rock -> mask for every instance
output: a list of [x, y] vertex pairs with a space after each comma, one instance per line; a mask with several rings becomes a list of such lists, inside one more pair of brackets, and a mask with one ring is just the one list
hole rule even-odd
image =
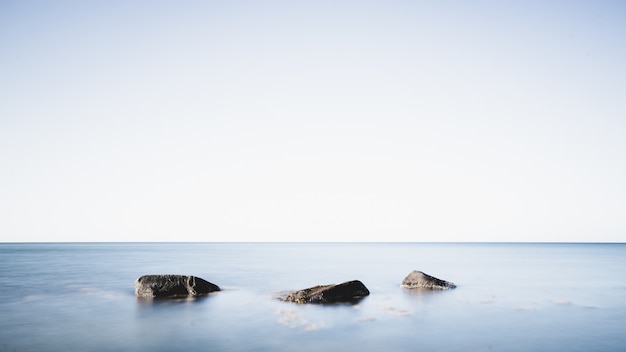
[[369, 291], [362, 282], [355, 280], [333, 285], [323, 285], [292, 292], [281, 298], [285, 301], [303, 304], [308, 303], [321, 304], [347, 302], [353, 302], [359, 300], [365, 296], [369, 295]]
[[219, 287], [201, 278], [193, 276], [177, 275], [146, 275], [138, 278], [135, 282], [135, 293], [137, 297], [146, 298], [184, 297], [204, 295], [216, 291], [220, 291]]
[[438, 290], [442, 290], [456, 288], [456, 285], [450, 282], [444, 281], [424, 273], [420, 271], [414, 271], [407, 275], [402, 282], [401, 287], [411, 289], [420, 288]]

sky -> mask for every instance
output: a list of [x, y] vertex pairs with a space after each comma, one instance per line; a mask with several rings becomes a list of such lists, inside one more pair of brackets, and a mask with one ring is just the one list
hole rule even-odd
[[622, 1], [356, 1], [0, 1], [0, 241], [511, 241], [626, 242], [626, 4]]

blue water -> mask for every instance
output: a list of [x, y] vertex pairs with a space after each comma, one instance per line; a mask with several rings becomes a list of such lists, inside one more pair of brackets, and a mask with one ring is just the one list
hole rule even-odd
[[[161, 351], [184, 350], [240, 351], [319, 351], [323, 349], [357, 351], [626, 351], [626, 244], [450, 244], [412, 243], [390, 244], [364, 243], [326, 244], [265, 243], [144, 243], [16, 244], [2, 243], [0, 249], [0, 351]], [[195, 300], [144, 301], [134, 298], [134, 280], [141, 275], [165, 273], [195, 275], [219, 285], [223, 291]], [[281, 292], [355, 279], [362, 280], [372, 294], [355, 305], [298, 305], [276, 300]], [[458, 285], [454, 291], [416, 292], [400, 288], [400, 282], [411, 270], [420, 270]]]

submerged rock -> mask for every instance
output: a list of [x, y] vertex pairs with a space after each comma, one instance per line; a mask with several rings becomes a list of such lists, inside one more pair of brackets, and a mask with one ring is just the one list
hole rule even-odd
[[357, 301], [370, 293], [363, 283], [357, 280], [355, 280], [333, 285], [322, 285], [292, 292], [283, 297], [282, 300], [301, 304], [309, 303], [318, 304], [349, 302]]
[[220, 291], [220, 288], [216, 285], [198, 277], [182, 275], [146, 275], [138, 278], [135, 282], [135, 293], [137, 297], [146, 298], [155, 298], [178, 297], [197, 296], [204, 295], [216, 291]]
[[450, 282], [439, 279], [424, 273], [420, 271], [414, 271], [407, 275], [402, 282], [401, 287], [411, 289], [420, 288], [427, 289], [442, 290], [456, 288], [456, 285]]

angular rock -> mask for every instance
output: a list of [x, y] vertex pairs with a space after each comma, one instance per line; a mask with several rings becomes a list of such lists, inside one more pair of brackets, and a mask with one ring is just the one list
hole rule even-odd
[[363, 283], [357, 280], [355, 280], [333, 285], [322, 285], [292, 292], [283, 297], [282, 300], [301, 304], [309, 303], [320, 304], [348, 302], [354, 302], [366, 296], [370, 293]]
[[216, 291], [220, 291], [220, 288], [216, 285], [198, 277], [182, 275], [146, 275], [138, 278], [135, 282], [135, 293], [137, 297], [146, 298], [157, 298], [198, 296], [207, 294]]
[[420, 271], [414, 271], [407, 275], [402, 282], [401, 287], [411, 289], [419, 288], [437, 290], [442, 290], [456, 288], [456, 285], [450, 282], [439, 279], [424, 273]]

